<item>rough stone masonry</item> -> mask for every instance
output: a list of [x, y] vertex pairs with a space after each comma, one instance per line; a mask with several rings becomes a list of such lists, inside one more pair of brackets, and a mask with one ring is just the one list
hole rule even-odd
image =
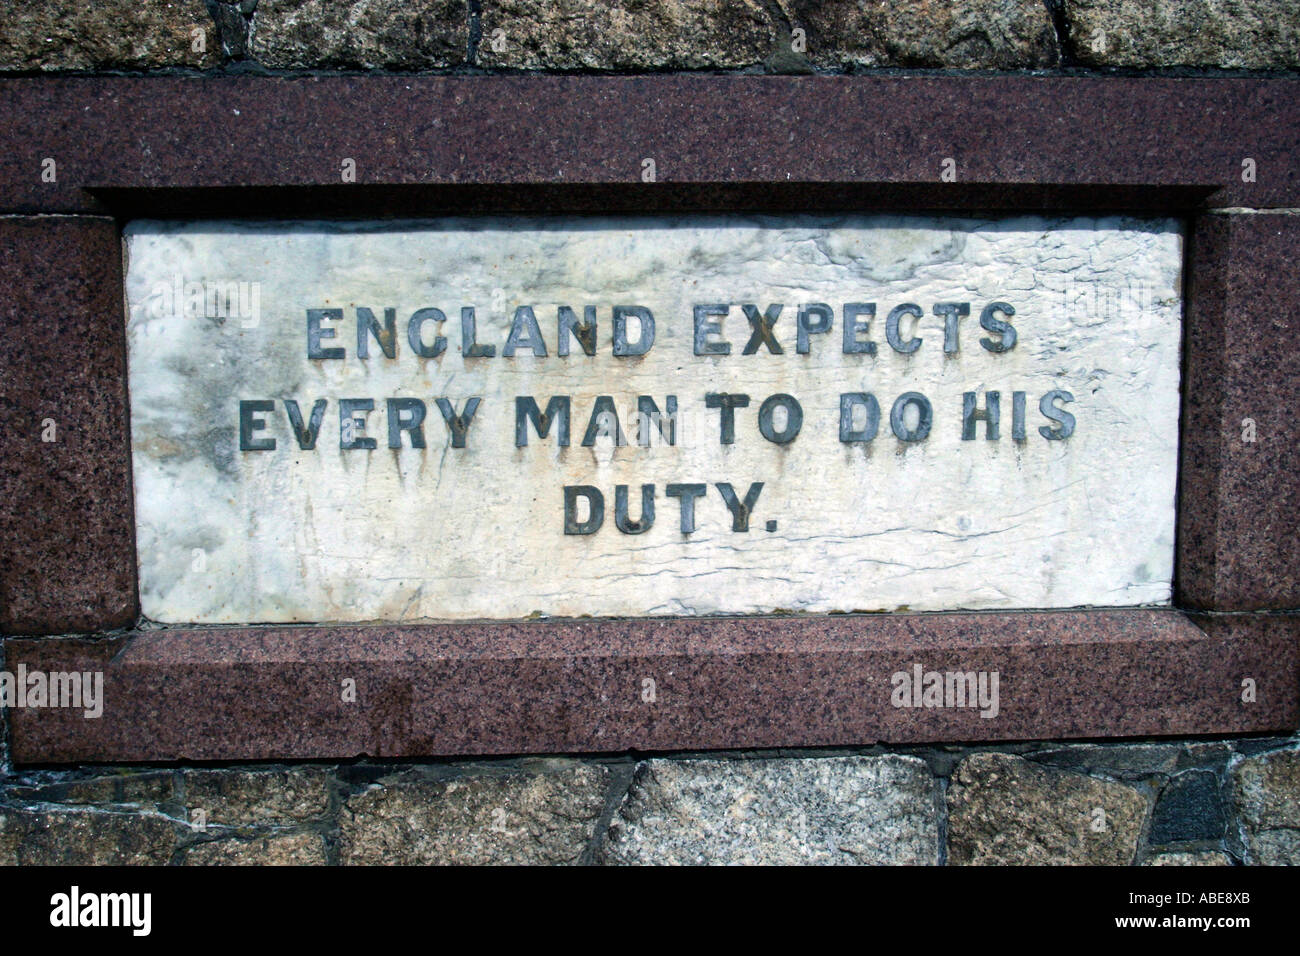
[[1295, 739], [1253, 738], [1218, 741], [912, 748], [790, 753], [709, 753], [640, 760], [539, 759], [162, 769], [134, 767], [9, 773], [0, 792], [0, 864], [592, 864], [1117, 864], [1210, 866], [1300, 864], [1300, 746]]
[[[1300, 862], [1300, 736], [787, 752], [686, 754], [643, 760], [622, 757], [239, 766], [15, 768], [8, 759], [7, 722], [0, 737], [0, 863], [207, 864], [764, 862], [970, 864], [1013, 862], [1172, 865], [1289, 864]], [[7, 1], [0, 3], [0, 71], [14, 75], [73, 73], [384, 72], [855, 72], [872, 70], [1029, 71], [1079, 74], [1294, 75], [1300, 68], [1300, 4], [1283, 0], [1159, 3], [1136, 0], [986, 0], [922, 5], [844, 0], [652, 2], [380, 0], [341, 4], [319, 0]], [[1233, 209], [1223, 219], [1241, 221], [1253, 210]]]

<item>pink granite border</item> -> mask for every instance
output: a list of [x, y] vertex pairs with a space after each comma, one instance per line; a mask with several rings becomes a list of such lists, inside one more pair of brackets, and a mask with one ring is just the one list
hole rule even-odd
[[[945, 740], [995, 740], [1261, 732], [1294, 728], [1297, 718], [1296, 677], [1300, 618], [1281, 616], [1202, 627], [1181, 612], [1169, 610], [1104, 611], [503, 623], [453, 625], [165, 630], [102, 640], [10, 639], [5, 648], [9, 670], [103, 672], [106, 707], [98, 720], [67, 708], [13, 710], [13, 760], [32, 764], [118, 761], [288, 759], [857, 745]], [[997, 714], [987, 706], [896, 706], [894, 676], [919, 666], [926, 672], [998, 672]], [[1243, 704], [1240, 689], [1244, 678], [1256, 681], [1256, 701]], [[356, 681], [357, 701], [344, 700], [348, 680]]]
[[[0, 630], [12, 634], [105, 633], [137, 622], [121, 317], [120, 252], [112, 219], [141, 215], [371, 215], [458, 212], [868, 208], [1155, 212], [1193, 217], [1176, 603], [1216, 611], [1296, 609], [1300, 556], [1293, 539], [1298, 466], [1293, 409], [1300, 387], [1284, 305], [1300, 297], [1300, 217], [1214, 213], [1224, 207], [1300, 207], [1300, 80], [998, 77], [352, 77], [300, 78], [37, 78], [0, 80], [0, 107], [13, 148], [0, 155], [0, 213], [23, 214], [0, 221], [0, 295], [9, 332], [0, 415]], [[1190, 616], [1173, 610], [465, 624], [414, 627], [187, 629], [6, 642], [7, 667], [104, 669], [112, 715], [92, 721], [55, 710], [13, 711], [13, 756], [21, 762], [316, 757], [817, 745], [854, 743], [1251, 732], [1294, 729], [1297, 721], [1296, 616], [1289, 614]], [[893, 708], [883, 694], [892, 673], [918, 662], [928, 669], [999, 670], [1009, 696], [996, 719], [966, 709]], [[353, 187], [333, 182], [337, 167], [322, 141], [372, 144]], [[36, 449], [30, 430], [51, 406], [63, 410], [66, 445]], [[1240, 417], [1258, 410], [1271, 444], [1232, 448]], [[775, 121], [808, 135], [754, 149], [754, 132]], [[330, 697], [348, 670], [365, 697], [349, 708]], [[936, 151], [959, 160], [959, 182], [937, 183]], [[639, 183], [640, 156], [656, 154], [661, 183]], [[59, 180], [46, 184], [36, 173], [45, 155], [59, 159]], [[1078, 116], [1106, 116], [1106, 149]], [[1255, 182], [1240, 179], [1243, 155], [1259, 164]], [[639, 700], [644, 679], [655, 680], [656, 702]], [[1245, 679], [1256, 682], [1256, 701], [1241, 700]]]

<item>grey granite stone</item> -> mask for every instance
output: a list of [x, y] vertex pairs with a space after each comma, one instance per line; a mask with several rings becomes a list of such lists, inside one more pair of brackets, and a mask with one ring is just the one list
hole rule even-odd
[[326, 812], [329, 800], [329, 775], [324, 771], [311, 768], [290, 768], [265, 771], [224, 770], [191, 770], [184, 773], [185, 803], [193, 821], [195, 811], [201, 811], [207, 824], [238, 826], [258, 824], [281, 824], [313, 819]]
[[1198, 67], [1268, 70], [1300, 67], [1300, 4], [1283, 0], [1187, 0], [1153, 3], [1142, 0], [1065, 0], [1064, 13], [1069, 48], [1074, 60], [1085, 65], [1139, 68]]
[[1233, 795], [1248, 862], [1266, 865], [1300, 865], [1300, 749], [1286, 749], [1243, 758], [1233, 764], [1231, 772]]
[[639, 766], [632, 785], [611, 826], [604, 854], [606, 862], [632, 864], [931, 864], [939, 862], [939, 828], [935, 781], [924, 762], [914, 757], [891, 755], [874, 757], [732, 760], [651, 760]]
[[483, 0], [481, 18], [481, 38], [477, 50], [477, 65], [490, 68], [569, 70], [730, 69], [757, 66], [780, 48], [788, 49], [789, 37], [772, 5], [755, 0], [640, 0], [594, 4], [584, 0]]
[[150, 814], [108, 812], [89, 809], [65, 810], [33, 810], [0, 808], [0, 866], [25, 865], [66, 865], [83, 866], [167, 864], [176, 845], [176, 827], [170, 820]]
[[1211, 867], [1232, 866], [1232, 859], [1224, 853], [1219, 851], [1171, 851], [1152, 855], [1144, 862], [1144, 866], [1207, 866]]
[[1042, 767], [1015, 756], [997, 753], [976, 753], [960, 763], [948, 792], [949, 826], [949, 862], [957, 864], [1003, 864], [1007, 865], [1080, 864], [1119, 865], [1133, 863], [1147, 810], [1147, 802], [1134, 786]]
[[607, 772], [603, 768], [558, 761], [533, 771], [508, 776], [484, 773], [447, 780], [424, 779], [418, 772], [390, 778], [348, 799], [341, 816], [340, 861], [346, 864], [559, 864], [579, 862], [591, 840], [605, 801]]
[[903, 3], [864, 0], [797, 0], [791, 4], [791, 23], [807, 29], [807, 57], [818, 66], [830, 68], [879, 67], [883, 66], [970, 69], [1040, 68], [1055, 65], [1061, 54], [1049, 9], [1041, 0], [957, 0], [941, 3]]
[[0, 2], [0, 70], [76, 70], [143, 69], [216, 66], [220, 58], [215, 25], [203, 0], [172, 0], [168, 2], [132, 0], [42, 0], [38, 2]]
[[271, 69], [299, 69], [424, 70], [463, 65], [468, 54], [469, 10], [464, 0], [422, 0], [413, 4], [399, 0], [361, 0], [341, 4], [330, 0], [259, 0], [248, 39], [249, 56]]
[[224, 840], [200, 843], [188, 849], [184, 859], [185, 865], [213, 866], [286, 865], [325, 865], [327, 860], [322, 836], [315, 833], [290, 833], [268, 835], [245, 840]]

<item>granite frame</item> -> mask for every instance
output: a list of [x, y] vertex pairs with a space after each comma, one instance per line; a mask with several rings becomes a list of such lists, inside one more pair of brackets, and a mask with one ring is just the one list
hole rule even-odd
[[[103, 669], [110, 711], [98, 721], [55, 709], [10, 711], [11, 755], [17, 764], [736, 748], [1293, 731], [1300, 721], [1300, 547], [1293, 532], [1300, 509], [1300, 361], [1287, 308], [1300, 294], [1300, 80], [997, 76], [373, 76], [301, 77], [56, 77], [0, 79], [0, 311], [8, 334], [0, 358], [0, 617], [6, 669]], [[1180, 216], [1189, 229], [1175, 595], [1172, 608], [883, 615], [170, 629], [140, 627], [135, 566], [119, 229], [131, 217], [402, 216], [476, 212], [813, 211], [830, 209], [1081, 213], [1126, 212]], [[890, 674], [919, 662], [927, 669], [999, 670], [1004, 702], [996, 719], [965, 709], [900, 709], [889, 706]], [[339, 183], [339, 160], [357, 159], [357, 183]], [[659, 182], [641, 182], [642, 158], [655, 157]], [[59, 441], [39, 442], [41, 421], [55, 418]], [[957, 182], [940, 181], [942, 158], [957, 159]], [[339, 700], [342, 680], [357, 681], [357, 703]], [[1255, 421], [1256, 442], [1241, 441], [1243, 418]], [[43, 159], [55, 159], [56, 180], [42, 179]], [[1104, 143], [1086, 117], [1105, 117]]]

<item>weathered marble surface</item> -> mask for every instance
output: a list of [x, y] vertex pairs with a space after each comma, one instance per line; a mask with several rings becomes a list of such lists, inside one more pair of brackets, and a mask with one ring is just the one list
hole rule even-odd
[[[595, 614], [600, 615], [1132, 605], [1168, 602], [1172, 567], [1179, 368], [1181, 237], [1172, 220], [780, 218], [646, 220], [466, 220], [376, 225], [135, 223], [127, 228], [130, 381], [141, 596], [145, 616], [164, 622], [351, 621]], [[596, 395], [613, 395], [631, 439], [636, 395], [679, 398], [678, 446], [580, 447]], [[571, 447], [531, 434], [528, 448], [515, 448], [515, 395], [572, 395]], [[246, 315], [189, 314], [166, 300], [177, 282], [245, 285]], [[611, 306], [634, 304], [653, 310], [656, 344], [641, 358], [611, 356]], [[598, 306], [597, 354], [556, 355], [556, 305]], [[881, 401], [880, 432], [869, 444], [839, 442], [839, 395], [869, 390]], [[905, 391], [923, 392], [934, 405], [934, 427], [925, 442], [901, 443], [889, 430], [889, 404]], [[609, 512], [598, 534], [564, 535], [562, 486], [599, 486]], [[773, 393], [793, 394], [803, 406], [803, 429], [790, 445], [769, 443], [756, 428], [759, 404]], [[387, 448], [386, 398], [423, 398], [427, 448]], [[1001, 440], [961, 440], [962, 392], [1002, 392]], [[371, 337], [369, 360], [356, 358], [356, 307], [397, 309], [397, 358], [387, 360]], [[692, 305], [733, 302], [723, 327], [732, 355], [694, 356]], [[843, 353], [840, 338], [843, 302], [876, 302], [875, 356]], [[447, 350], [435, 359], [415, 356], [405, 333], [412, 312], [432, 305], [446, 313]], [[740, 354], [750, 332], [739, 303], [785, 303], [773, 331], [785, 354]], [[998, 299], [1015, 305], [1016, 347], [999, 355], [980, 347], [979, 310]], [[631, 485], [631, 516], [639, 516], [641, 483], [656, 484], [656, 523], [640, 536], [618, 532], [612, 516], [616, 484]], [[1055, 388], [1072, 392], [1076, 432], [1063, 442], [1041, 438], [1038, 397]], [[549, 355], [500, 356], [517, 305], [533, 305]], [[274, 399], [266, 420], [274, 451], [239, 451], [239, 400]], [[344, 318], [322, 346], [346, 348], [344, 360], [307, 359], [306, 309], [343, 308]], [[922, 305], [917, 351], [899, 355], [884, 342], [887, 310], [906, 301]], [[339, 398], [373, 398], [366, 431], [376, 450], [340, 450]], [[834, 330], [811, 338], [810, 355], [795, 353], [795, 311], [810, 301], [834, 306]], [[329, 400], [315, 450], [298, 449], [282, 401], [295, 398], [306, 418], [318, 398]], [[434, 399], [444, 395], [462, 412], [467, 397], [482, 397], [464, 448], [453, 448]], [[719, 411], [703, 407], [705, 392], [747, 392], [752, 404], [736, 412], [735, 444], [719, 445]], [[730, 482], [740, 495], [764, 481], [747, 533], [736, 533], [715, 482]], [[680, 533], [678, 500], [663, 496], [670, 482], [708, 483], [691, 536]], [[460, 308], [476, 306], [479, 343], [496, 345], [496, 358], [462, 358]], [[943, 352], [944, 325], [933, 304], [970, 301], [956, 354]], [[1028, 392], [1025, 442], [1011, 441], [1011, 394]]]

